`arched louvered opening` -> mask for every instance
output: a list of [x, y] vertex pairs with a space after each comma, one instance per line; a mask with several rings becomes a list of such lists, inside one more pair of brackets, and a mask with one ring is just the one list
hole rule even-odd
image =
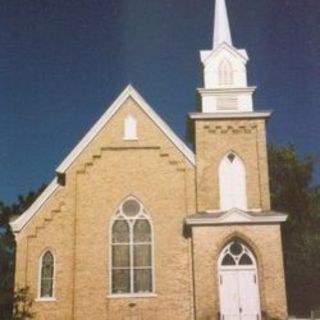
[[232, 65], [229, 60], [225, 59], [219, 64], [219, 85], [223, 86], [227, 85], [226, 86], [232, 85], [234, 84], [234, 80], [233, 69]]
[[224, 211], [232, 208], [236, 208], [246, 210], [247, 208], [246, 180], [246, 171], [245, 166], [242, 160], [233, 152], [228, 152], [225, 156], [221, 161], [219, 168], [219, 179], [220, 201], [220, 209]]
[[111, 290], [112, 294], [116, 295], [127, 294], [137, 295], [142, 294], [149, 294], [154, 291], [153, 276], [153, 269], [154, 265], [153, 258], [153, 239], [152, 226], [150, 217], [146, 212], [142, 204], [137, 199], [130, 197], [121, 204], [112, 223], [111, 252], [112, 250], [111, 260], [112, 268], [111, 283], [112, 281]]

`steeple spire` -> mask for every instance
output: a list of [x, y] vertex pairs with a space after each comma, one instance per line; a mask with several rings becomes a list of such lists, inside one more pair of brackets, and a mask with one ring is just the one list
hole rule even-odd
[[226, 5], [225, 0], [215, 0], [215, 11], [214, 28], [213, 45], [213, 49], [216, 49], [220, 44], [224, 42], [232, 46], [232, 41], [229, 22], [228, 18], [227, 9]]

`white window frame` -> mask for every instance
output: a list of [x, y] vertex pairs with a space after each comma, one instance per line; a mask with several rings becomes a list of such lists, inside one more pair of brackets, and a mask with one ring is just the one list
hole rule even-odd
[[124, 133], [123, 140], [129, 140], [127, 141], [134, 140], [138, 140], [138, 130], [137, 126], [138, 124], [136, 118], [131, 114], [129, 114], [124, 120]]
[[[47, 249], [43, 250], [38, 261], [38, 288], [37, 297], [34, 301], [41, 302], [52, 302], [56, 301], [55, 293], [56, 279], [56, 265], [57, 267], [56, 259], [56, 255], [53, 249], [51, 248], [45, 248]], [[53, 277], [52, 282], [53, 280], [52, 291], [52, 296], [50, 297], [42, 297], [41, 295], [42, 271], [42, 263], [44, 255], [48, 252], [52, 253], [53, 259]]]
[[[157, 297], [155, 287], [155, 265], [154, 242], [154, 230], [151, 218], [145, 209], [141, 201], [139, 201], [135, 196], [129, 196], [123, 201], [121, 203], [116, 212], [112, 218], [109, 227], [109, 293], [108, 298], [148, 298]], [[134, 245], [139, 244], [138, 242], [134, 242], [133, 239], [134, 234], [133, 229], [136, 220], [140, 220], [146, 220], [149, 222], [151, 235], [151, 242], [145, 242], [140, 244], [145, 245], [151, 245], [151, 273], [152, 279], [151, 283], [152, 287], [152, 291], [145, 293], [141, 292], [135, 293], [134, 290], [134, 269], [140, 269], [134, 267], [134, 251]], [[130, 292], [126, 293], [113, 293], [113, 282], [112, 284], [113, 266], [112, 251], [114, 244], [112, 240], [112, 231], [114, 223], [118, 220], [122, 221], [120, 220], [124, 219], [128, 223], [129, 227], [129, 243], [119, 243], [119, 245], [129, 245], [129, 249], [130, 251], [129, 256], [130, 262], [129, 260], [130, 288]], [[122, 205], [129, 200], [133, 200], [137, 201], [140, 205], [140, 212], [134, 217], [129, 217], [124, 214], [122, 210]]]
[[[219, 270], [251, 270], [249, 269], [257, 270], [257, 267], [256, 258], [251, 249], [247, 246], [245, 242], [237, 238], [232, 240], [231, 240], [223, 249], [220, 254], [218, 261], [218, 266]], [[243, 253], [239, 256], [234, 255], [230, 250], [230, 248], [234, 243], [235, 242], [239, 242], [239, 243], [242, 247], [244, 253]], [[236, 264], [234, 265], [222, 265], [222, 262], [224, 258], [224, 257], [229, 254], [235, 260]], [[239, 265], [240, 258], [241, 258], [243, 254], [247, 254], [251, 260], [253, 264], [243, 265]]]

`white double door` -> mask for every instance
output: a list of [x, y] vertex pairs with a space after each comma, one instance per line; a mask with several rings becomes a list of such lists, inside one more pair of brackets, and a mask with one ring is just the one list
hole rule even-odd
[[261, 318], [260, 302], [258, 282], [257, 274], [256, 270], [244, 270], [220, 270], [219, 274], [220, 288], [220, 310], [221, 320], [260, 320]]

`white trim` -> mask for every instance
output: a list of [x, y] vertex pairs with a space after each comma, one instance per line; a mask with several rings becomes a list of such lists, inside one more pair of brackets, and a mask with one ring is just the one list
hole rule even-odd
[[286, 221], [288, 216], [284, 214], [270, 215], [265, 215], [261, 214], [261, 216], [257, 215], [253, 216], [239, 209], [234, 208], [225, 213], [219, 217], [206, 218], [200, 219], [202, 218], [186, 218], [186, 224], [189, 225], [201, 226], [202, 225], [213, 225], [236, 224], [256, 224], [277, 223], [282, 223]]
[[137, 294], [111, 294], [107, 296], [107, 298], [112, 299], [127, 299], [144, 298], [156, 298], [157, 296], [157, 294], [153, 293], [149, 293], [141, 294], [135, 293]]
[[118, 97], [102, 116], [88, 132], [83, 138], [71, 152], [58, 167], [56, 170], [57, 173], [64, 173], [81, 153], [97, 135], [103, 128], [106, 124], [115, 114], [127, 99], [130, 97], [134, 99], [142, 109], [155, 123], [171, 141], [177, 148], [188, 160], [192, 165], [195, 165], [195, 155], [187, 146], [170, 128], [156, 113], [151, 107], [133, 87], [132, 85], [128, 85], [126, 88]]
[[[195, 166], [195, 155], [188, 147], [170, 128], [155, 112], [133, 87], [129, 84], [127, 87], [114, 102], [110, 107], [89, 131], [78, 144], [57, 168], [55, 172], [63, 174], [100, 131], [122, 105], [128, 97], [133, 98], [146, 113], [164, 133], [193, 166]], [[14, 233], [19, 233], [49, 198], [58, 189], [59, 185], [56, 177], [52, 181], [31, 206], [19, 218], [9, 223]]]
[[[38, 261], [38, 277], [37, 296], [36, 301], [44, 301], [42, 302], [56, 301], [55, 295], [56, 277], [56, 256], [54, 250], [50, 248], [45, 248], [42, 252]], [[52, 296], [50, 297], [42, 297], [41, 294], [41, 286], [42, 266], [42, 262], [44, 255], [48, 252], [50, 252], [53, 258], [53, 277], [52, 282], [53, 280], [52, 289]]]
[[[247, 209], [248, 212], [261, 213], [263, 210], [260, 208], [253, 208]], [[207, 210], [204, 212], [209, 213], [220, 213], [223, 211], [219, 210]]]
[[252, 268], [256, 269], [257, 267], [256, 258], [249, 247], [239, 238], [239, 241], [241, 245], [244, 249], [243, 249], [245, 253], [249, 256], [253, 263], [252, 265], [239, 265], [239, 264], [227, 266], [222, 265], [222, 262], [224, 258], [227, 254], [230, 254], [235, 260], [236, 262], [236, 259], [240, 260], [240, 258], [239, 257], [235, 257], [235, 255], [230, 252], [230, 248], [231, 246], [238, 238], [237, 238], [231, 241], [224, 247], [219, 256], [218, 263], [218, 268], [220, 269], [224, 269], [228, 270], [233, 269], [252, 269]]
[[[137, 298], [156, 297], [155, 276], [155, 254], [154, 249], [155, 245], [154, 236], [154, 229], [151, 217], [142, 202], [134, 196], [130, 195], [123, 200], [117, 208], [109, 223], [109, 257], [108, 261], [109, 271], [108, 269], [109, 277], [109, 293], [108, 298]], [[130, 220], [137, 220], [142, 219], [146, 219], [149, 223], [151, 231], [151, 243], [145, 243], [151, 245], [151, 263], [152, 285], [152, 292], [140, 293], [134, 293], [133, 281], [134, 277], [133, 272], [133, 261], [131, 261], [134, 256], [132, 251], [134, 246], [134, 243], [132, 239], [133, 233], [133, 229], [134, 223], [130, 222]], [[129, 225], [129, 236], [131, 237], [129, 242], [130, 255], [130, 289], [131, 293], [125, 293], [117, 294], [112, 292], [112, 273], [113, 269], [112, 252], [113, 245], [112, 236], [112, 229], [115, 221], [119, 220], [119, 214]], [[122, 211], [122, 206], [126, 201], [131, 199], [137, 201], [140, 205], [140, 212], [134, 217], [125, 217], [125, 215]]]
[[269, 111], [256, 111], [254, 112], [233, 112], [205, 113], [189, 113], [189, 117], [194, 120], [199, 120], [218, 119], [226, 119], [257, 118], [269, 118], [273, 112]]
[[255, 86], [251, 86], [249, 87], [230, 87], [210, 88], [198, 88], [197, 91], [203, 96], [212, 96], [212, 94], [216, 95], [216, 96], [220, 95], [225, 96], [226, 94], [245, 93], [249, 93], [253, 94], [257, 89], [257, 87]]
[[33, 300], [36, 302], [56, 302], [57, 300], [57, 299], [53, 297], [51, 298], [37, 298]]
[[30, 221], [33, 216], [44, 204], [48, 199], [49, 197], [55, 193], [59, 186], [58, 182], [56, 177], [52, 181], [41, 194], [31, 206], [18, 218], [10, 223], [10, 225], [14, 233], [19, 233], [26, 224]]

